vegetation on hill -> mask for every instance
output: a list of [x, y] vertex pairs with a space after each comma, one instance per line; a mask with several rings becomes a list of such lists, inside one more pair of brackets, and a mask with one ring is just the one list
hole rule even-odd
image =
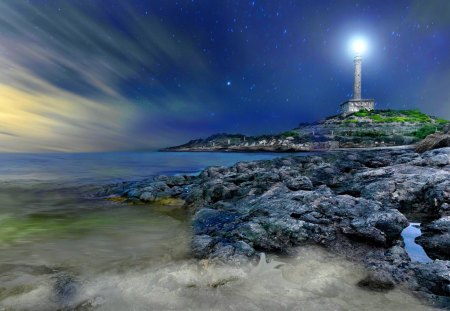
[[377, 110], [369, 111], [363, 110], [355, 113], [350, 116], [349, 117], [350, 122], [359, 122], [355, 117], [363, 118], [367, 118], [376, 123], [391, 123], [398, 122], [421, 123], [430, 123], [445, 124], [449, 122], [449, 121], [443, 119], [430, 116], [422, 112], [417, 109], [411, 110]]
[[197, 139], [175, 148], [189, 148], [202, 150], [210, 148], [216, 150], [221, 148], [226, 149], [232, 147], [244, 150], [248, 148], [269, 150], [279, 148], [297, 148], [301, 149], [328, 148], [336, 148], [336, 146], [347, 148], [384, 146], [410, 145], [417, 142], [429, 135], [441, 130], [449, 121], [425, 114], [416, 109], [414, 110], [378, 110], [368, 111], [364, 110], [345, 116], [340, 115], [329, 117], [322, 121], [314, 123], [305, 123], [292, 130], [276, 134], [255, 135], [231, 134], [222, 133], [213, 135], [205, 139]]
[[287, 131], [285, 132], [280, 134], [280, 135], [282, 138], [293, 137], [298, 137], [299, 135], [299, 133], [295, 131]]
[[411, 135], [420, 139], [423, 139], [429, 135], [437, 132], [441, 130], [444, 126], [443, 124], [431, 125], [428, 124], [423, 126], [418, 130], [413, 132], [412, 131]]

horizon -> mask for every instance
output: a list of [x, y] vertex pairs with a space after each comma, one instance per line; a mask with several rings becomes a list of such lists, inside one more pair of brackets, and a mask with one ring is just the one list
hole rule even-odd
[[275, 134], [294, 128], [304, 122], [314, 122], [337, 113], [340, 104], [352, 96], [353, 72], [353, 56], [348, 51], [349, 41], [356, 36], [364, 36], [368, 43], [368, 51], [363, 55], [362, 72], [362, 96], [376, 99], [376, 109], [416, 109], [433, 116], [450, 119], [450, 61], [447, 54], [449, 49], [450, 2], [445, 0], [426, 2], [420, 0], [385, 3], [370, 0], [334, 2], [327, 0], [311, 2], [230, 1], [218, 2], [182, 1], [147, 1], [135, 0], [120, 4], [100, 1], [79, 1], [75, 3], [64, 1], [0, 2], [0, 66], [2, 73], [0, 77], [0, 152], [78, 152], [146, 151], [181, 144], [193, 139], [205, 138], [216, 133], [239, 133], [245, 135]]

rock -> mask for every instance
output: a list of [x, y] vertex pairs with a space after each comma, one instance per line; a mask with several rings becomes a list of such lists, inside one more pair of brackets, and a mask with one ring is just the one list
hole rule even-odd
[[197, 235], [207, 234], [205, 235], [216, 235], [219, 233], [228, 232], [234, 230], [237, 226], [238, 222], [240, 222], [240, 216], [237, 212], [221, 211], [209, 208], [203, 208], [198, 211], [194, 217], [193, 222], [194, 233]]
[[446, 147], [448, 148], [444, 148], [428, 151], [422, 154], [422, 157], [427, 165], [430, 166], [442, 167], [450, 164], [450, 147]]
[[402, 214], [395, 210], [383, 208], [370, 201], [364, 200], [360, 200], [357, 204], [362, 206], [361, 213], [350, 221], [349, 226], [343, 226], [342, 229], [345, 234], [358, 239], [362, 239], [381, 245], [390, 245], [396, 240], [403, 229], [408, 225], [408, 221]]
[[408, 223], [405, 217], [396, 210], [384, 207], [372, 201], [352, 198], [348, 196], [326, 196], [332, 192], [328, 188], [322, 187], [314, 191], [303, 191], [291, 192], [285, 187], [275, 187], [262, 196], [244, 199], [236, 205], [226, 206], [216, 204], [199, 210], [194, 218], [193, 225], [195, 235], [207, 235], [220, 241], [227, 241], [231, 244], [242, 241], [254, 248], [265, 251], [288, 252], [290, 247], [312, 242], [326, 245], [335, 240], [337, 235], [342, 232], [347, 236], [380, 245], [390, 245], [399, 235], [402, 230]]
[[145, 202], [151, 202], [155, 201], [156, 197], [154, 193], [153, 195], [153, 192], [147, 191], [148, 192], [144, 192], [140, 195], [139, 199]]
[[202, 258], [207, 258], [211, 252], [211, 248], [215, 245], [215, 241], [208, 235], [195, 235], [192, 240], [191, 247], [192, 253], [193, 253], [195, 257]]
[[444, 296], [450, 296], [444, 262], [429, 266], [410, 262], [399, 233], [409, 224], [403, 213], [426, 216], [437, 220], [423, 227], [423, 234], [418, 240], [432, 258], [449, 259], [450, 239], [449, 219], [450, 207], [450, 148], [441, 148], [418, 154], [408, 149], [326, 153], [319, 156], [278, 158], [268, 161], [241, 162], [229, 167], [213, 167], [205, 169], [198, 176], [180, 177], [159, 177], [137, 182], [122, 183], [107, 187], [101, 194], [108, 195], [119, 195], [131, 200], [152, 202], [166, 198], [184, 199], [184, 207], [193, 214], [192, 224], [193, 232], [191, 248], [193, 256], [204, 259], [238, 263], [257, 258], [259, 252], [291, 254], [294, 247], [312, 244], [320, 245], [335, 253], [362, 264], [371, 271], [368, 276], [359, 282], [359, 286], [373, 290], [389, 290], [397, 284], [402, 284], [436, 301], [445, 301]]
[[437, 295], [450, 296], [450, 261], [435, 260], [435, 261], [430, 263], [424, 264], [418, 264], [414, 269], [418, 281], [420, 285], [428, 289], [433, 293]]
[[434, 221], [427, 225], [423, 227], [422, 231], [422, 235], [416, 239], [417, 243], [423, 246], [428, 255], [432, 258], [434, 258], [446, 260], [450, 260], [450, 216], [446, 216]]
[[392, 276], [386, 271], [373, 271], [367, 276], [365, 278], [358, 282], [357, 286], [371, 290], [380, 291], [387, 291], [393, 289], [395, 286], [395, 282]]
[[221, 200], [227, 199], [231, 199], [238, 193], [239, 189], [235, 184], [226, 182], [220, 179], [214, 179], [205, 183], [203, 187], [204, 191], [204, 195], [206, 200], [214, 203]]
[[313, 189], [313, 186], [311, 181], [308, 177], [304, 176], [299, 176], [294, 178], [290, 178], [285, 181], [286, 186], [291, 190], [295, 191], [302, 190], [309, 190]]
[[427, 200], [428, 204], [435, 207], [435, 209], [439, 211], [440, 215], [444, 215], [445, 213], [449, 211], [450, 197], [450, 181], [446, 177], [445, 180], [441, 182], [437, 182], [425, 192], [425, 199]]
[[450, 127], [448, 124], [445, 129], [441, 132], [436, 133], [429, 135], [416, 146], [416, 152], [421, 153], [422, 153], [429, 150], [446, 147], [450, 147]]
[[77, 294], [80, 286], [79, 282], [71, 275], [62, 271], [54, 276], [55, 282], [53, 287], [56, 299], [58, 303], [65, 307], [72, 305]]
[[78, 305], [74, 308], [70, 310], [79, 311], [86, 311], [95, 310], [97, 309], [106, 303], [106, 299], [102, 296], [97, 296], [82, 302], [78, 304]]

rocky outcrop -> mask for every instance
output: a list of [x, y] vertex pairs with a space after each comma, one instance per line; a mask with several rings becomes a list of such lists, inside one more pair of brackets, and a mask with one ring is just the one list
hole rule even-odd
[[450, 261], [445, 261], [437, 260], [433, 262], [419, 265], [415, 265], [414, 270], [415, 273], [420, 286], [422, 286], [437, 295], [450, 296]]
[[446, 216], [432, 222], [424, 227], [422, 231], [423, 235], [417, 238], [417, 242], [423, 246], [427, 253], [430, 257], [445, 260], [450, 260], [450, 216]]
[[236, 256], [251, 256], [258, 250], [274, 252], [288, 253], [292, 246], [312, 243], [326, 246], [330, 246], [340, 238], [346, 238], [379, 246], [390, 246], [398, 237], [402, 230], [408, 223], [405, 217], [395, 209], [384, 207], [372, 201], [346, 195], [334, 196], [328, 187], [322, 186], [314, 191], [291, 191], [282, 183], [274, 185], [261, 196], [245, 198], [234, 204], [217, 203], [210, 207], [201, 209], [195, 214], [193, 222], [194, 234], [193, 247], [200, 252], [196, 255], [200, 257], [219, 258], [229, 260]]
[[420, 153], [430, 150], [440, 148], [446, 147], [450, 147], [450, 127], [448, 124], [444, 129], [443, 131], [432, 134], [428, 136], [423, 140], [416, 146], [416, 151]]
[[[411, 263], [401, 240], [400, 233], [409, 223], [404, 215], [424, 215], [435, 220], [446, 216], [450, 202], [450, 148], [442, 148], [420, 154], [407, 150], [388, 150], [326, 153], [319, 156], [278, 158], [273, 160], [238, 163], [230, 167], [209, 167], [196, 176], [160, 176], [144, 181], [118, 184], [106, 188], [102, 195], [122, 196], [130, 202], [153, 202], [170, 198], [183, 200], [185, 208], [193, 214], [192, 254], [196, 257], [236, 263], [257, 258], [260, 252], [271, 252], [290, 254], [296, 246], [315, 244], [326, 248], [333, 252], [364, 264], [371, 273], [358, 284], [368, 289], [386, 290], [398, 284], [404, 284], [414, 290], [424, 291], [432, 295], [448, 295], [443, 271], [448, 267], [445, 261], [436, 266]], [[448, 259], [448, 224], [447, 217], [425, 226], [425, 234], [421, 242], [434, 258]], [[433, 273], [440, 274], [429, 277]]]

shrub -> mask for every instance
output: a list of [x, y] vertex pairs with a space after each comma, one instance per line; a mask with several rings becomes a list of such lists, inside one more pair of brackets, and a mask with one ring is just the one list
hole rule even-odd
[[450, 122], [450, 121], [446, 120], [442, 118], [437, 118], [436, 121], [439, 125], [440, 124], [444, 125]]
[[353, 114], [354, 116], [361, 117], [365, 117], [369, 116], [371, 112], [366, 110], [362, 110], [360, 111], [359, 111]]
[[298, 137], [299, 135], [299, 133], [295, 131], [287, 131], [281, 134], [279, 135], [284, 138], [289, 137]]
[[416, 131], [412, 132], [412, 136], [422, 139], [423, 139], [427, 136], [434, 133], [441, 128], [442, 130], [442, 126], [441, 125], [439, 129], [439, 126], [431, 125], [425, 125]]
[[378, 123], [404, 122], [421, 123], [432, 122], [432, 119], [427, 115], [421, 112], [417, 109], [413, 110], [393, 110], [387, 109], [389, 110], [377, 110], [369, 111], [363, 110], [352, 114], [357, 117], [365, 117], [371, 119], [373, 122]]

